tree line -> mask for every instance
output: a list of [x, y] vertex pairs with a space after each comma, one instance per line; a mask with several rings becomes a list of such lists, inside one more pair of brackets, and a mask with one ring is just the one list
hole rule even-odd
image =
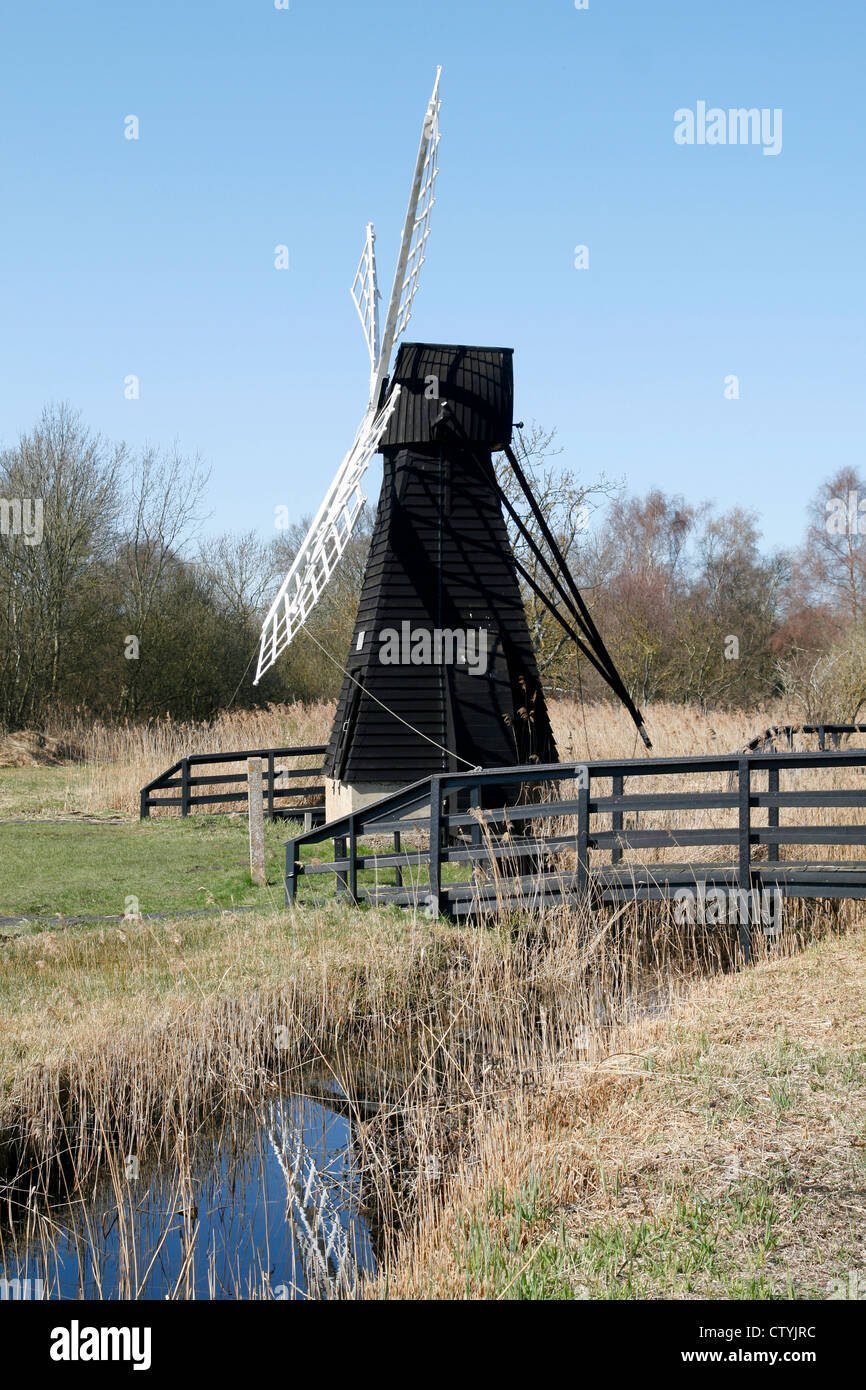
[[[0, 453], [0, 724], [10, 729], [38, 725], [50, 713], [73, 707], [106, 719], [206, 718], [233, 703], [244, 708], [279, 700], [331, 698], [339, 689], [369, 546], [371, 511], [364, 513], [348, 550], [303, 632], [257, 688], [252, 685], [261, 620], [307, 529], [306, 517], [267, 540], [253, 533], [204, 536], [207, 470], [176, 448], [133, 451], [90, 430], [75, 411], [63, 404], [46, 408], [35, 428]], [[764, 552], [755, 515], [741, 506], [725, 511], [656, 490], [637, 498], [606, 477], [587, 483], [561, 462], [553, 433], [534, 426], [521, 440], [523, 460], [541, 507], [623, 677], [638, 704], [660, 698], [748, 708], [782, 695], [812, 717], [853, 718], [866, 696], [866, 486], [852, 470], [840, 470], [817, 490], [809, 505], [803, 542], [789, 551]], [[515, 552], [535, 585], [524, 585], [527, 615], [545, 686], [550, 693], [601, 697], [605, 689], [556, 621], [558, 596], [524, 536], [509, 522]], [[530, 535], [539, 542], [538, 527], [501, 459], [499, 480]]]

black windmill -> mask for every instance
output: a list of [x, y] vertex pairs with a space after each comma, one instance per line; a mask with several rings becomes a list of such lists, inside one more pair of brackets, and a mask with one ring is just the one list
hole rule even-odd
[[[256, 681], [277, 658], [303, 624], [345, 548], [364, 500], [360, 480], [377, 450], [383, 457], [384, 475], [350, 652], [338, 654], [345, 673], [325, 763], [329, 818], [432, 773], [558, 760], [520, 590], [520, 578], [536, 590], [588, 660], [622, 699], [649, 747], [642, 721], [602, 642], [511, 445], [513, 410], [512, 348], [402, 343], [389, 379], [390, 358], [409, 321], [428, 235], [437, 168], [439, 72], [425, 119], [391, 299], [380, 348], [374, 236], [371, 224], [352, 293], [364, 327], [371, 361], [370, 400], [359, 431], [265, 620]], [[528, 527], [499, 486], [492, 456], [502, 451], [511, 465], [535, 524]], [[511, 549], [503, 507], [538, 559], [536, 578], [520, 565]]]

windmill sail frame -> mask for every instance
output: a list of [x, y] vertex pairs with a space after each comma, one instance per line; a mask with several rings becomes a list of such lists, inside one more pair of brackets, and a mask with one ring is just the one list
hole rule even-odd
[[399, 397], [399, 387], [395, 389], [378, 415], [368, 410], [348, 451], [280, 588], [263, 623], [255, 685], [286, 649], [316, 603], [349, 541], [366, 498], [361, 487], [363, 477], [386, 429]]
[[438, 67], [433, 90], [424, 119], [410, 196], [383, 334], [381, 351], [373, 387], [372, 400], [376, 400], [388, 371], [393, 350], [409, 324], [430, 231], [431, 214], [435, 201], [435, 185], [438, 172], [439, 116], [441, 106], [439, 87], [442, 68]]
[[364, 250], [350, 292], [360, 319], [371, 364], [368, 405], [354, 440], [328, 490], [263, 623], [255, 683], [271, 668], [301, 627], [323, 591], [347, 545], [366, 499], [360, 484], [396, 406], [399, 387], [379, 406], [394, 349], [409, 323], [423, 265], [434, 203], [438, 161], [441, 66], [437, 68], [432, 95], [426, 109], [384, 331], [380, 342], [375, 236], [372, 222], [367, 225]]
[[375, 388], [380, 356], [380, 332], [378, 306], [380, 295], [378, 290], [375, 251], [375, 237], [374, 226], [371, 221], [367, 226], [365, 245], [351, 291], [352, 298], [360, 319], [370, 358], [371, 368], [370, 399], [371, 405], [375, 398]]

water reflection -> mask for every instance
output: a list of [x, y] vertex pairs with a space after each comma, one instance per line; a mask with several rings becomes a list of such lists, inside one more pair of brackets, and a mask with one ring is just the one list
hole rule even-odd
[[127, 1159], [126, 1171], [100, 1183], [94, 1192], [28, 1217], [28, 1237], [3, 1235], [0, 1266], [7, 1281], [6, 1296], [15, 1296], [14, 1280], [30, 1280], [30, 1296], [67, 1299], [146, 1298], [327, 1298], [356, 1296], [361, 1275], [372, 1272], [374, 1260], [370, 1230], [360, 1210], [360, 1186], [349, 1121], [323, 1102], [298, 1096], [277, 1099], [245, 1112], [196, 1139], [193, 1151], [172, 1164], [150, 1169]]

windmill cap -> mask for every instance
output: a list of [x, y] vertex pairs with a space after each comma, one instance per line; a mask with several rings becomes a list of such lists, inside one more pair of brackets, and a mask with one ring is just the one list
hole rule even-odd
[[468, 441], [493, 450], [510, 442], [513, 416], [513, 348], [415, 343], [403, 343], [399, 349], [390, 384], [401, 388], [396, 408], [381, 442], [381, 448], [433, 442], [436, 437], [435, 425], [441, 421], [445, 401], [458, 433]]

